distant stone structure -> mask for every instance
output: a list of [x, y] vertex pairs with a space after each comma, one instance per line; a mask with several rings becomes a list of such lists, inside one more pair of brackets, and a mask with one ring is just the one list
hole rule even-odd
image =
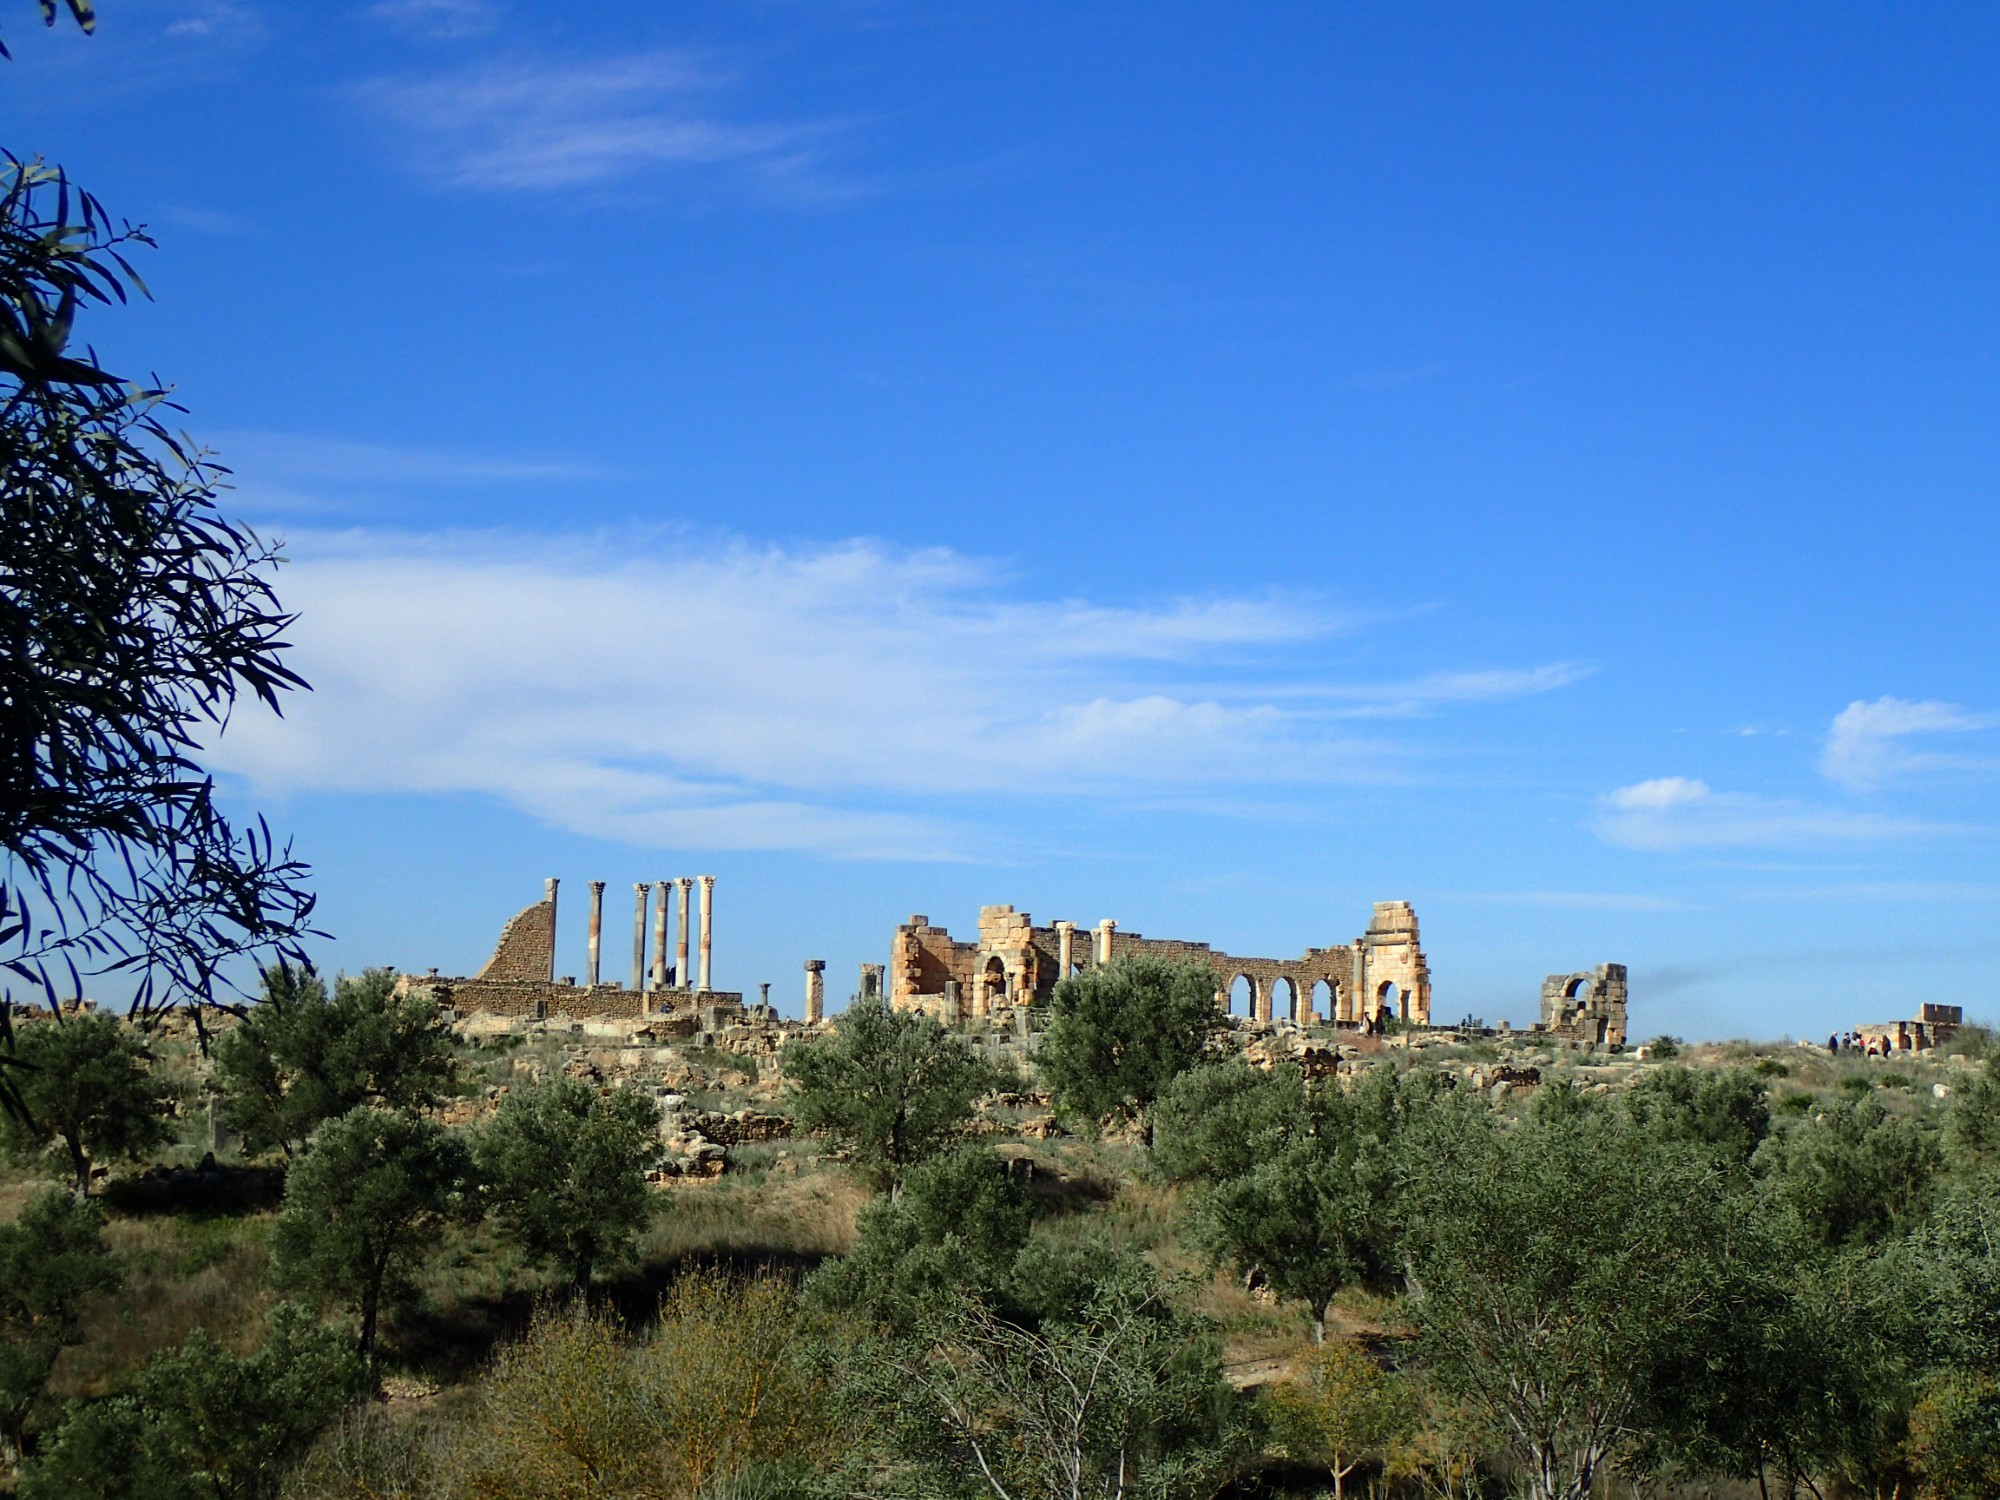
[[[521, 910], [504, 925], [492, 956], [476, 975], [467, 977], [405, 976], [406, 981], [427, 987], [441, 1004], [459, 1011], [540, 1019], [559, 1015], [579, 1019], [605, 1017], [637, 1018], [674, 1010], [743, 1011], [743, 995], [710, 988], [714, 876], [636, 884], [632, 987], [600, 978], [603, 881], [591, 881], [585, 984], [556, 976], [557, 878], [546, 880], [544, 899]], [[689, 895], [698, 880], [700, 888], [700, 971], [696, 984], [687, 984]], [[679, 924], [676, 965], [666, 963], [671, 896], [678, 893]], [[644, 957], [652, 894], [657, 894], [657, 913], [652, 922], [652, 962], [649, 970]]]
[[1541, 1018], [1534, 1030], [1567, 1040], [1610, 1048], [1623, 1047], [1627, 1038], [1628, 977], [1625, 964], [1600, 964], [1592, 971], [1548, 976], [1541, 989]]
[[1854, 1046], [1870, 1055], [1884, 1056], [1897, 1052], [1929, 1050], [1948, 1041], [1963, 1026], [1963, 1008], [1956, 1005], [1923, 1003], [1916, 1019], [1853, 1028]]
[[1226, 1011], [1236, 979], [1247, 981], [1252, 1017], [1268, 1023], [1277, 1015], [1301, 1025], [1320, 1018], [1351, 1028], [1376, 1028], [1389, 1016], [1427, 1026], [1431, 1008], [1430, 974], [1419, 941], [1417, 918], [1409, 902], [1375, 902], [1369, 929], [1351, 944], [1309, 949], [1297, 960], [1242, 957], [1219, 952], [1206, 944], [1123, 933], [1108, 918], [1090, 929], [1066, 920], [1039, 927], [1009, 904], [982, 907], [977, 941], [961, 942], [920, 914], [895, 929], [888, 969], [891, 1005], [928, 1011], [951, 1024], [990, 1017], [1013, 1008], [1044, 1004], [1061, 978], [1137, 954], [1204, 965], [1215, 973], [1217, 1004]]

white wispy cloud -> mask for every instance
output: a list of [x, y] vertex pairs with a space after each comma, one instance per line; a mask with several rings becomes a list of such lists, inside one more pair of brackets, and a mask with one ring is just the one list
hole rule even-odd
[[411, 164], [452, 186], [502, 192], [596, 185], [661, 170], [727, 169], [769, 195], [790, 199], [825, 199], [841, 192], [823, 168], [822, 151], [832, 127], [824, 122], [764, 121], [733, 117], [722, 106], [728, 78], [689, 53], [656, 51], [622, 58], [560, 62], [520, 59], [494, 61], [442, 75], [377, 79], [356, 93], [365, 108], [393, 129]]
[[361, 442], [308, 434], [263, 430], [227, 430], [206, 435], [206, 440], [229, 470], [235, 491], [230, 508], [252, 514], [321, 515], [351, 510], [371, 497], [394, 496], [405, 501], [414, 492], [461, 489], [471, 486], [549, 483], [604, 477], [594, 466], [565, 459], [528, 456], [500, 456], [435, 447]]
[[906, 551], [866, 542], [793, 549], [704, 541], [672, 533], [566, 540], [495, 533], [409, 534], [295, 534], [281, 594], [298, 612], [296, 664], [316, 690], [288, 704], [284, 720], [244, 713], [213, 750], [213, 763], [269, 792], [325, 790], [487, 793], [561, 827], [639, 842], [806, 849], [841, 855], [940, 857], [1026, 846], [1035, 824], [1006, 810], [1070, 799], [1130, 806], [1177, 793], [1268, 798], [1276, 788], [1375, 780], [1412, 749], [1349, 736], [1319, 714], [1252, 691], [1231, 699], [1188, 689], [1228, 660], [1279, 673], [1337, 627], [1338, 615], [1295, 598], [1182, 600], [1135, 608], [1018, 598], [997, 565], [944, 550]]
[[1809, 846], [1902, 839], [1960, 831], [1951, 826], [1838, 807], [1825, 807], [1743, 793], [1716, 792], [1702, 779], [1672, 776], [1647, 780], [1618, 789], [1600, 798], [1592, 827], [1605, 841], [1628, 848], [1659, 851], [1724, 848]]
[[1908, 742], [1914, 737], [1988, 730], [2000, 724], [2000, 717], [1971, 712], [1956, 704], [1934, 700], [1911, 701], [1885, 696], [1871, 702], [1856, 700], [1847, 706], [1832, 720], [1821, 760], [1821, 770], [1831, 781], [1852, 792], [1868, 791], [1907, 777], [1935, 770], [1993, 769], [2000, 764], [1990, 757], [1913, 748]]
[[494, 30], [499, 22], [497, 7], [488, 0], [375, 0], [364, 12], [369, 18], [422, 37], [440, 40], [459, 40], [484, 35]]
[[1285, 689], [1285, 696], [1320, 698], [1338, 706], [1335, 711], [1351, 717], [1415, 717], [1446, 705], [1498, 700], [1542, 694], [1572, 685], [1590, 675], [1591, 668], [1572, 662], [1555, 662], [1532, 668], [1437, 672], [1401, 681], [1355, 684], [1317, 684]]

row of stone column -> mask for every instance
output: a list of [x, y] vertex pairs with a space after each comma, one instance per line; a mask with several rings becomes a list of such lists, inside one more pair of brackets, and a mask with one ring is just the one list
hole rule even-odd
[[[636, 992], [671, 988], [711, 990], [713, 875], [634, 883], [635, 905], [631, 988]], [[607, 883], [603, 881], [590, 881], [586, 986], [596, 987], [601, 980], [602, 897]], [[690, 895], [699, 886], [698, 978], [690, 986]], [[678, 892], [678, 925], [674, 964], [670, 972], [667, 957], [671, 899]], [[652, 893], [659, 897], [652, 922], [654, 943], [650, 971], [646, 963], [646, 937]], [[548, 880], [549, 903], [554, 906], [557, 880]]]

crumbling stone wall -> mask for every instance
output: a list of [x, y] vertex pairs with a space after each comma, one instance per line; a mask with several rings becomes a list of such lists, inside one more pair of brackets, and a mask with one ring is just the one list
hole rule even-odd
[[556, 903], [552, 897], [522, 909], [504, 925], [493, 955], [473, 978], [483, 981], [506, 983], [549, 983], [554, 971], [556, 920]]
[[1552, 975], [1545, 979], [1541, 993], [1541, 1018], [1536, 1030], [1593, 1046], [1620, 1047], [1626, 1043], [1628, 988], [1626, 965], [1603, 964], [1588, 972]]
[[[921, 916], [896, 929], [889, 967], [891, 1004], [925, 1009], [952, 1019], [954, 995], [963, 1017], [985, 1017], [1006, 1006], [1045, 1004], [1059, 979], [1094, 966], [1103, 957], [1143, 956], [1203, 965], [1215, 973], [1217, 1004], [1227, 1010], [1232, 986], [1239, 977], [1248, 982], [1255, 1018], [1270, 1022], [1276, 1010], [1300, 1025], [1318, 1017], [1353, 1027], [1376, 1023], [1389, 1015], [1428, 1025], [1431, 1001], [1429, 969], [1421, 950], [1416, 915], [1407, 902], [1375, 903], [1369, 930], [1352, 944], [1308, 950], [1297, 960], [1233, 956], [1196, 941], [1147, 938], [1107, 922], [1092, 928], [1063, 921], [1036, 927], [1028, 914], [1007, 905], [981, 907], [978, 942], [959, 942]], [[1314, 1017], [1315, 984], [1328, 986], [1330, 1016]]]
[[1892, 1052], [1929, 1050], [1951, 1039], [1963, 1024], [1963, 1009], [1959, 1006], [1926, 1002], [1922, 1005], [1917, 1019], [1854, 1028], [1855, 1044], [1871, 1055], [1886, 1055]]

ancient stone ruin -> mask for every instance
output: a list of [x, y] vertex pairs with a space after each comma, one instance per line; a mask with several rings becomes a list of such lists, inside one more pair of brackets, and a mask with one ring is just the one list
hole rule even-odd
[[1850, 1046], [1871, 1056], [1885, 1056], [1896, 1052], [1925, 1051], [1949, 1041], [1963, 1025], [1963, 1010], [1960, 1006], [1925, 1002], [1916, 1019], [1856, 1027], [1851, 1034]]
[[896, 929], [888, 972], [890, 1002], [899, 1008], [921, 1008], [949, 1024], [988, 1018], [1046, 1003], [1060, 979], [1129, 955], [1203, 964], [1215, 973], [1217, 1005], [1226, 1010], [1235, 980], [1247, 982], [1253, 1019], [1267, 1023], [1278, 1017], [1302, 1025], [1318, 1020], [1356, 1029], [1377, 1029], [1387, 1017], [1428, 1026], [1431, 1006], [1430, 975], [1419, 941], [1417, 918], [1409, 902], [1375, 902], [1370, 928], [1351, 944], [1309, 949], [1298, 959], [1240, 957], [1215, 950], [1206, 944], [1122, 932], [1108, 918], [1090, 929], [1066, 920], [1037, 928], [1028, 914], [1005, 904], [981, 908], [977, 941], [961, 942], [920, 914]]
[[[557, 878], [547, 879], [545, 899], [521, 910], [504, 925], [493, 955], [477, 974], [469, 977], [404, 976], [428, 988], [441, 1004], [461, 1012], [545, 1019], [551, 1016], [640, 1018], [668, 1011], [744, 1011], [742, 993], [715, 991], [711, 986], [714, 876], [698, 876], [635, 884], [631, 985], [601, 978], [601, 958], [603, 881], [591, 881], [585, 975], [581, 985], [572, 976], [556, 977]], [[691, 942], [690, 897], [698, 887], [698, 940]], [[652, 954], [649, 966], [646, 953], [649, 913], [652, 927]], [[670, 927], [675, 935], [672, 964], [668, 962]], [[690, 973], [691, 945], [699, 966]], [[672, 905], [677, 894], [678, 924], [674, 925]]]
[[1626, 1041], [1628, 986], [1626, 965], [1602, 964], [1587, 972], [1552, 975], [1544, 980], [1541, 992], [1541, 1018], [1534, 1030], [1564, 1039], [1606, 1049], [1622, 1047]]

